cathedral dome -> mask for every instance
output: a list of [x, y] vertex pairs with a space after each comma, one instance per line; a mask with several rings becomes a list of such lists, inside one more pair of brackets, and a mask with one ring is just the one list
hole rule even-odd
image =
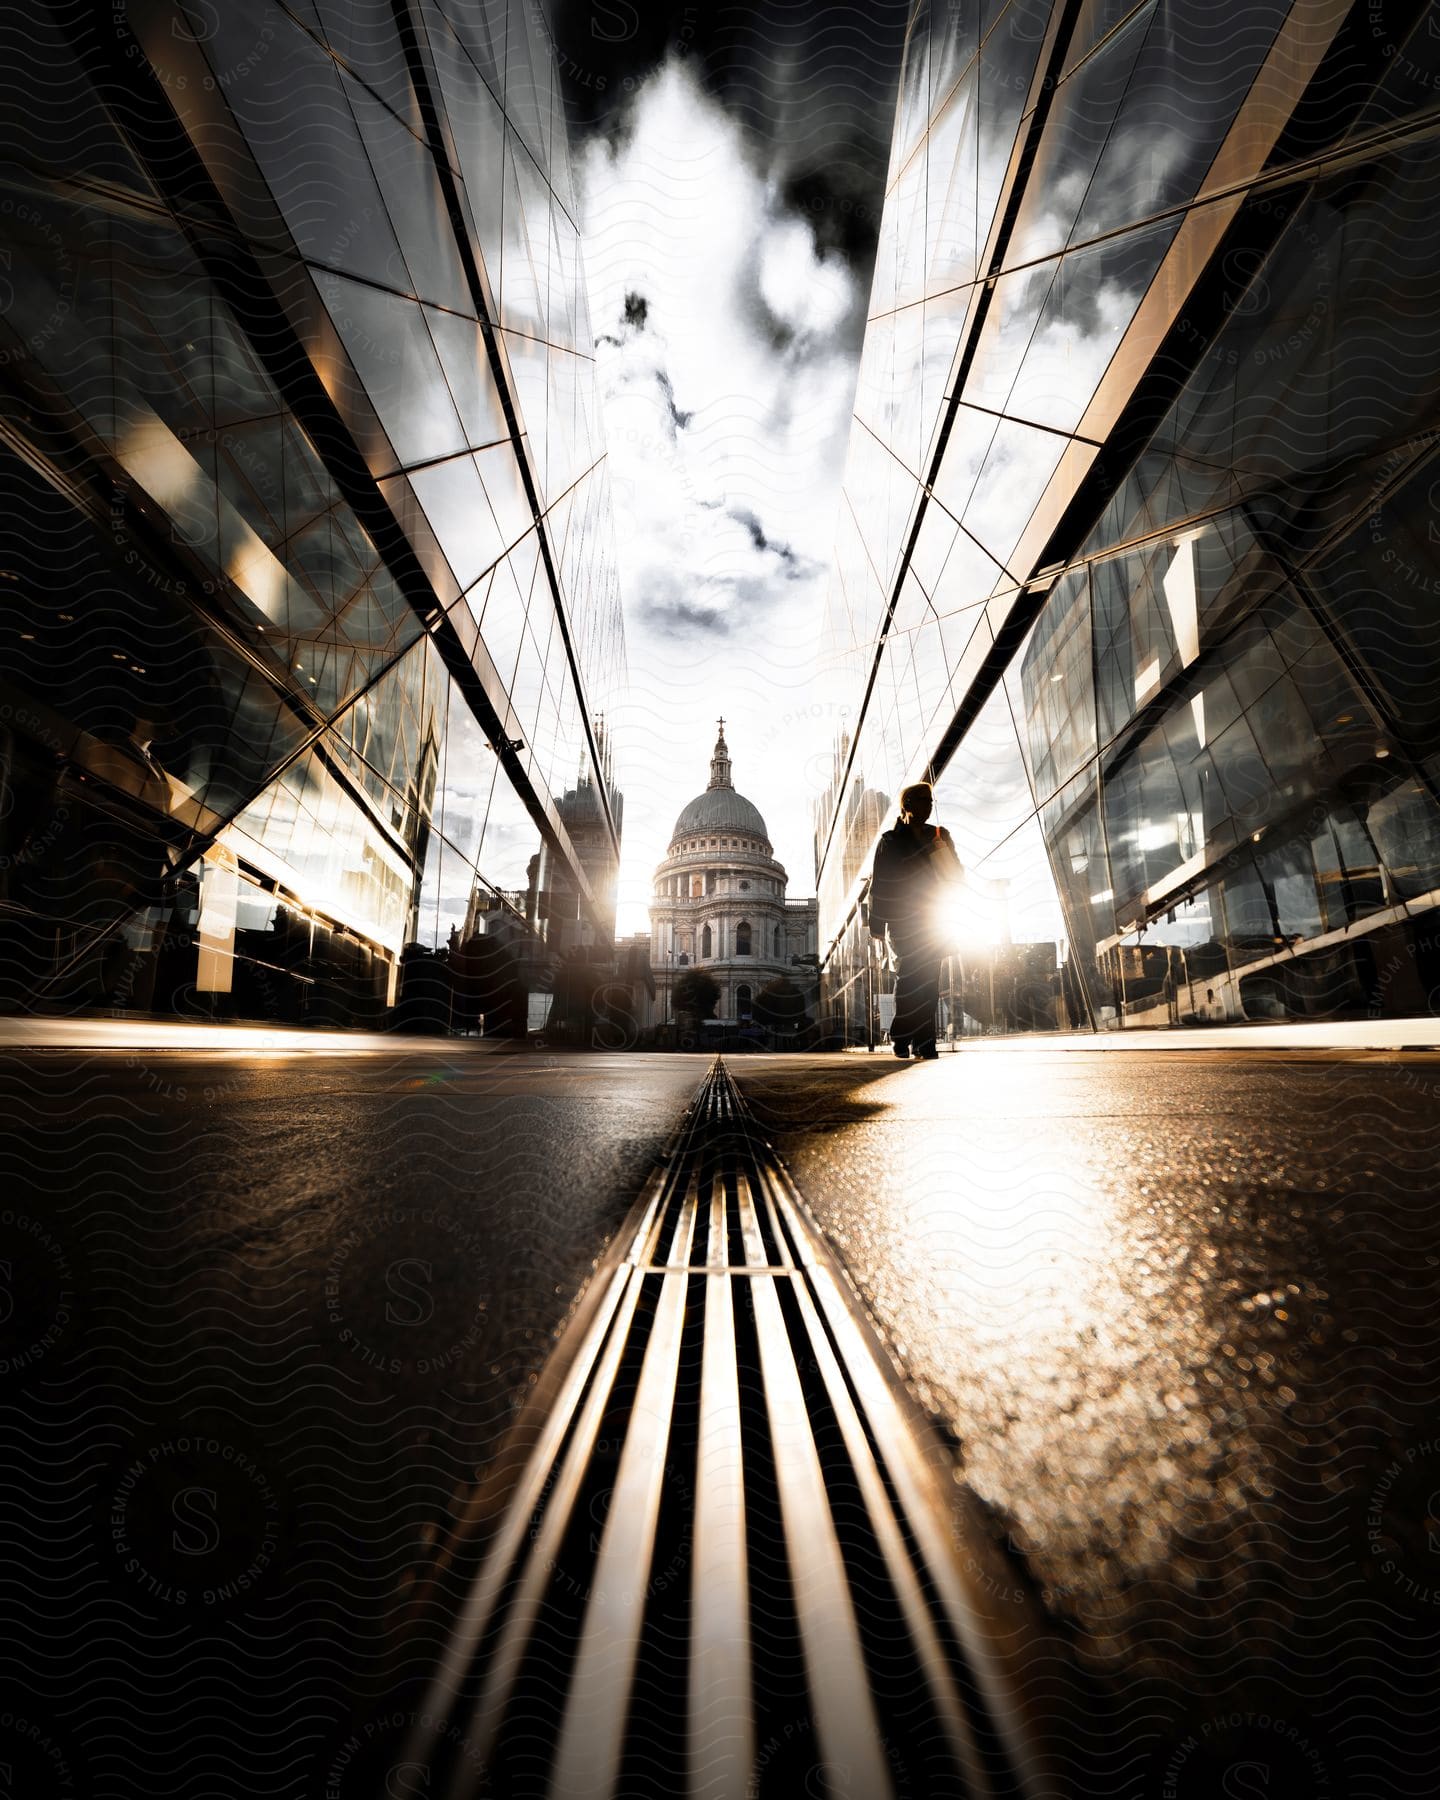
[[762, 815], [752, 802], [736, 792], [731, 781], [731, 765], [723, 730], [723, 719], [711, 763], [711, 777], [706, 790], [687, 803], [677, 818], [672, 834], [672, 844], [686, 837], [704, 832], [723, 831], [744, 833], [768, 841], [768, 832]]
[[689, 802], [677, 818], [671, 841], [701, 832], [721, 830], [742, 832], [768, 839], [764, 818], [753, 804], [732, 789], [715, 789], [705, 791]]

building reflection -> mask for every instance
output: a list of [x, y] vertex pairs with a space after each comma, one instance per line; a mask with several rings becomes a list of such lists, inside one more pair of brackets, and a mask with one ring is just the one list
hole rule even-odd
[[[597, 726], [623, 676], [624, 649], [579, 244], [561, 108], [542, 20], [497, 0], [454, 17], [422, 0], [419, 31], [353, 23], [350, 7], [326, 0], [299, 13], [259, 0], [217, 8], [33, 9], [0, 71], [19, 128], [7, 143], [0, 371], [8, 422], [0, 446], [0, 1002], [13, 1011], [119, 1010], [340, 1025], [436, 1011], [423, 994], [441, 958], [456, 971], [463, 1029], [482, 1016], [511, 1030], [572, 935], [610, 938], [620, 815], [611, 747]], [[21, 89], [38, 56], [48, 71], [44, 101]]]
[[[1431, 305], [1440, 245], [1431, 226], [1440, 186], [1427, 135], [1440, 43], [1422, 11], [1397, 12], [1359, 43], [1328, 15], [1282, 1], [1249, 10], [1243, 36], [1188, 0], [1111, 9], [1010, 2], [980, 36], [977, 16], [919, 5], [913, 15], [842, 505], [825, 663], [836, 711], [848, 721], [815, 819], [828, 1002], [836, 1034], [859, 1038], [877, 977], [858, 912], [874, 838], [889, 819], [856, 802], [928, 774], [977, 893], [1008, 885], [1011, 947], [1054, 945], [1054, 1006], [997, 1008], [997, 1018], [1110, 1028], [1281, 1018], [1385, 1017], [1433, 1011], [1440, 984], [1440, 732], [1434, 455], [1440, 340]], [[973, 985], [958, 1013], [981, 1017]]]

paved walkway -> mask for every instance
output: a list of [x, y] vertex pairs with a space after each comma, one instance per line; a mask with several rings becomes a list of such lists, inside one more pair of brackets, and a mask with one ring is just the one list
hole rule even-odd
[[[1081, 1665], [1107, 1699], [1076, 1737], [1073, 1773], [1089, 1770], [1093, 1790], [1140, 1795], [1398, 1793], [1434, 1762], [1433, 1709], [1420, 1701], [1440, 1676], [1440, 1540], [1432, 1530], [1440, 1447], [1440, 1075], [1433, 1054], [1256, 1046], [1085, 1055], [1050, 1039], [1028, 1045], [973, 1043], [934, 1064], [847, 1057], [735, 1062], [738, 1086], [883, 1328], [897, 1366], [953, 1436], [960, 1464], [1023, 1583], [1070, 1632]], [[1270, 1771], [1245, 1786], [1244, 1764]]]
[[482, 1050], [488, 1053], [514, 1054], [527, 1048], [524, 1044], [499, 1038], [428, 1037], [262, 1024], [220, 1024], [82, 1016], [72, 1019], [40, 1018], [0, 1018], [0, 1049], [41, 1049], [186, 1050], [233, 1054], [262, 1051], [286, 1051], [294, 1054], [379, 1053], [395, 1054], [431, 1050]]
[[[1146, 1799], [1248, 1791], [1316, 1797], [1422, 1792], [1434, 1758], [1429, 1701], [1440, 1675], [1440, 1567], [1432, 1525], [1440, 1474], [1440, 1073], [1430, 1049], [1265, 1041], [1245, 1045], [1060, 1039], [973, 1043], [931, 1065], [860, 1056], [732, 1058], [727, 1067], [809, 1222], [778, 1239], [783, 1203], [749, 1221], [738, 1185], [699, 1257], [701, 1199], [677, 1188], [686, 1252], [634, 1238], [642, 1347], [664, 1295], [677, 1410], [703, 1392], [694, 1288], [767, 1274], [781, 1249], [776, 1301], [793, 1344], [824, 1284], [788, 1301], [808, 1231], [854, 1278], [899, 1378], [937, 1423], [985, 1538], [951, 1540], [1003, 1611], [1041, 1622], [1028, 1699], [1063, 1724], [1060, 1792]], [[375, 1742], [401, 1742], [421, 1725], [426, 1680], [483, 1564], [486, 1481], [508, 1481], [495, 1452], [531, 1394], [548, 1417], [567, 1318], [582, 1323], [638, 1192], [674, 1176], [670, 1134], [711, 1066], [704, 1056], [582, 1055], [388, 1039], [237, 1044], [203, 1026], [198, 1040], [0, 1048], [7, 1325], [8, 1530], [27, 1552], [11, 1574], [6, 1706], [30, 1733], [0, 1747], [25, 1792], [55, 1788], [53, 1746], [80, 1793], [127, 1793], [134, 1768], [178, 1792], [366, 1795]], [[835, 1542], [868, 1595], [900, 1592], [873, 1535], [885, 1455], [862, 1480], [839, 1400], [860, 1390], [815, 1336], [782, 1380], [755, 1341], [750, 1386], [783, 1393], [822, 1470], [851, 1466], [853, 1485], [831, 1482]], [[827, 1759], [803, 1690], [754, 1742], [755, 1794], [799, 1792]], [[689, 1567], [683, 1482], [653, 1540], [680, 1571], [639, 1614], [663, 1656]], [[597, 1420], [595, 1443], [620, 1460], [631, 1416], [668, 1417], [631, 1394]], [[673, 1756], [641, 1779], [612, 1742], [621, 1791], [685, 1793]], [[895, 1800], [916, 1787], [911, 1737], [884, 1751]], [[863, 1654], [894, 1639], [872, 1599], [855, 1602]], [[556, 1568], [571, 1568], [604, 1519], [582, 1507]], [[459, 1721], [446, 1745], [462, 1776], [478, 1742]], [[697, 1457], [689, 1485], [701, 1510], [718, 1466]], [[760, 1609], [786, 1590], [778, 1573], [747, 1588]]]
[[[1234, 1051], [1249, 1049], [1440, 1049], [1440, 1018], [1265, 1023], [1253, 1022], [1232, 1025], [1081, 1032], [1030, 1033], [1005, 1036], [967, 1038], [941, 1047], [946, 1055], [979, 1048], [1031, 1052], [1038, 1047], [1059, 1051], [1129, 1053], [1145, 1050], [1204, 1049]], [[886, 1044], [878, 1043], [874, 1053], [862, 1049], [851, 1054], [892, 1054]]]

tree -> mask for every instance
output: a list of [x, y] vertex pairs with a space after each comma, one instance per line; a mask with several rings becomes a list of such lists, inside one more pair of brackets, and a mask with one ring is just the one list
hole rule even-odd
[[760, 990], [754, 1001], [753, 1014], [756, 1022], [780, 1036], [790, 1037], [810, 1023], [806, 1012], [805, 997], [799, 987], [787, 977], [781, 976], [770, 982]]
[[705, 970], [692, 968], [679, 975], [674, 984], [673, 999], [676, 1012], [693, 1014], [698, 1020], [712, 1017], [720, 996], [719, 984]]

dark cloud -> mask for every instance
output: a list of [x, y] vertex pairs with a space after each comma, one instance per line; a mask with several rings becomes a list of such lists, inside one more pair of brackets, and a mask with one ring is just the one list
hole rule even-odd
[[882, 205], [883, 169], [877, 180], [869, 153], [871, 147], [862, 141], [853, 146], [852, 153], [840, 156], [822, 166], [802, 163], [785, 174], [779, 188], [782, 204], [810, 222], [820, 252], [842, 255], [852, 266], [872, 264]]
[[693, 417], [693, 411], [679, 409], [675, 402], [673, 386], [670, 377], [663, 369], [657, 372], [656, 379], [665, 400], [672, 425], [675, 429], [682, 429], [690, 423]]
[[[679, 409], [676, 403], [672, 379], [663, 367], [654, 372], [654, 379], [660, 390], [672, 432], [685, 428], [693, 419], [693, 411]], [[649, 301], [642, 295], [632, 290], [625, 293], [621, 327], [633, 338], [645, 332], [649, 314]], [[614, 333], [600, 333], [595, 342], [621, 349], [626, 339]]]
[[753, 310], [755, 323], [765, 340], [774, 351], [781, 354], [791, 349], [796, 342], [797, 334], [793, 326], [778, 318], [757, 296]]
[[790, 545], [772, 540], [768, 537], [758, 516], [749, 509], [732, 507], [727, 509], [730, 517], [745, 527], [757, 551], [774, 553], [783, 563], [793, 568], [800, 567], [807, 559], [800, 558]]
[[682, 61], [703, 88], [743, 129], [754, 163], [775, 181], [780, 202], [808, 219], [821, 251], [843, 255], [858, 275], [867, 278], [874, 254], [910, 0], [865, 0], [861, 3], [829, 3], [825, 0], [766, 0], [762, 3], [676, 5], [674, 0], [551, 0], [555, 58], [573, 127], [621, 139], [631, 124], [629, 104], [638, 86], [670, 57]]
[[[757, 563], [754, 572], [711, 575], [701, 582], [703, 598], [676, 593], [673, 581], [650, 571], [638, 582], [639, 594], [627, 594], [627, 610], [650, 636], [679, 643], [692, 642], [697, 638], [723, 639], [735, 636], [749, 637], [757, 624], [773, 613], [775, 595], [770, 568]], [[726, 508], [727, 515], [746, 527], [758, 556], [777, 556], [784, 565], [786, 581], [813, 578], [821, 567], [789, 546], [769, 540], [758, 517], [744, 508]]]
[[[648, 320], [649, 303], [643, 296], [632, 290], [625, 294], [621, 325], [636, 334], [644, 331]], [[596, 343], [620, 347], [623, 340], [618, 334], [608, 332], [597, 334]], [[671, 409], [674, 410], [672, 397]]]
[[700, 635], [728, 636], [732, 624], [720, 607], [698, 605], [690, 601], [668, 595], [643, 598], [636, 610], [645, 627], [657, 636], [681, 640]]

